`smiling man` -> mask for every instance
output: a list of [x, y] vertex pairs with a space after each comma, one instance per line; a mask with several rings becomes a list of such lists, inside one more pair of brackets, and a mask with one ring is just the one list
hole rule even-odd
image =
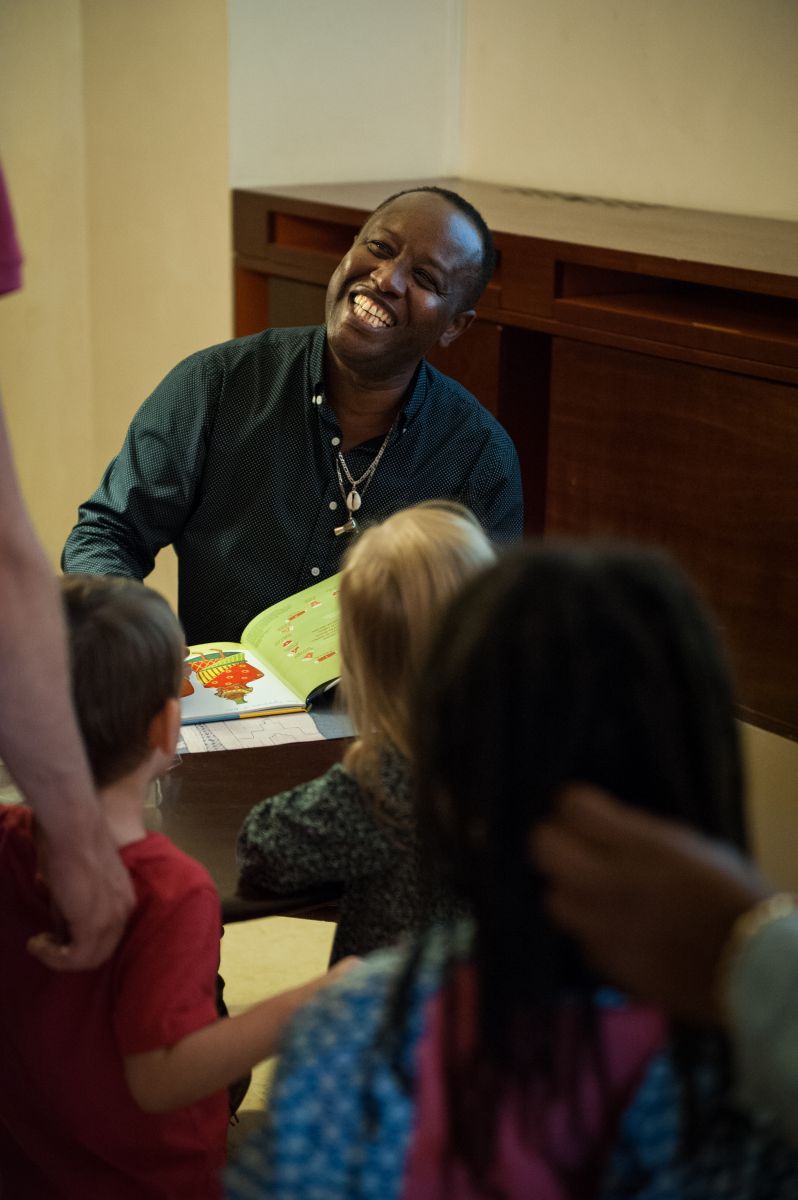
[[409, 190], [387, 199], [368, 219], [327, 286], [326, 326], [269, 330], [196, 353], [172, 370], [135, 415], [119, 455], [110, 464], [96, 492], [83, 506], [65, 548], [62, 565], [69, 571], [146, 577], [160, 548], [173, 543], [179, 560], [179, 610], [189, 643], [238, 637], [247, 622], [263, 608], [337, 571], [342, 554], [359, 528], [425, 499], [448, 498], [467, 504], [497, 541], [520, 537], [522, 522], [521, 484], [516, 452], [506, 432], [469, 392], [423, 360], [432, 346], [450, 344], [466, 330], [496, 261], [490, 234], [480, 214], [456, 193], [432, 187]]

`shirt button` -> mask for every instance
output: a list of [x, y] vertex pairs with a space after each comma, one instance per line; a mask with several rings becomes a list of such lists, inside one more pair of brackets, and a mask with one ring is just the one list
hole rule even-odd
[[319, 575], [320, 573], [320, 568], [316, 566], [315, 566], [311, 568], [311, 574], [315, 577]]
[[341, 440], [339, 437], [335, 436], [331, 439], [331, 443], [334, 447], [339, 445]]
[[336, 510], [337, 508], [337, 501], [333, 500], [329, 502], [329, 506], [330, 510]]

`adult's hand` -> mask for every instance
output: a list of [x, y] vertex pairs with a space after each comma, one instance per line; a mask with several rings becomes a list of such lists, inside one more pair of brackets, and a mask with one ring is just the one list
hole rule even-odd
[[79, 836], [49, 838], [47, 832], [40, 827], [40, 861], [57, 909], [54, 929], [29, 939], [28, 950], [46, 966], [58, 970], [78, 970], [94, 968], [106, 960], [114, 950], [135, 900], [131, 881], [99, 811], [92, 827]]
[[553, 820], [540, 826], [532, 836], [532, 856], [551, 884], [546, 904], [553, 918], [580, 942], [588, 958], [607, 979], [646, 1000], [657, 1002], [684, 1019], [715, 1023], [723, 1018], [717, 990], [718, 961], [736, 918], [772, 891], [748, 862], [733, 849], [700, 836], [689, 829], [623, 805], [594, 788], [574, 784], [562, 797]]

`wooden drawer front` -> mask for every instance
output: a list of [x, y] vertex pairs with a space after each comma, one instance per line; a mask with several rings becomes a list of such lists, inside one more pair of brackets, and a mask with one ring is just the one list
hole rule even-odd
[[787, 385], [557, 338], [552, 353], [548, 477], [545, 526], [548, 534], [608, 534], [660, 544], [669, 549], [699, 584], [718, 617], [720, 629], [731, 651], [744, 715], [781, 733], [798, 734], [798, 389]]
[[552, 312], [555, 262], [553, 246], [549, 243], [505, 234], [497, 234], [494, 239], [499, 255], [498, 283], [499, 287], [499, 303], [501, 310], [540, 316], [550, 316]]

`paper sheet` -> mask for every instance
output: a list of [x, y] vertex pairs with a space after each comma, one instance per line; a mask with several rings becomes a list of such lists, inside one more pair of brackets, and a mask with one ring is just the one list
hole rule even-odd
[[322, 736], [311, 717], [305, 713], [283, 715], [182, 726], [176, 753], [183, 754], [278, 745], [283, 743], [322, 740]]

